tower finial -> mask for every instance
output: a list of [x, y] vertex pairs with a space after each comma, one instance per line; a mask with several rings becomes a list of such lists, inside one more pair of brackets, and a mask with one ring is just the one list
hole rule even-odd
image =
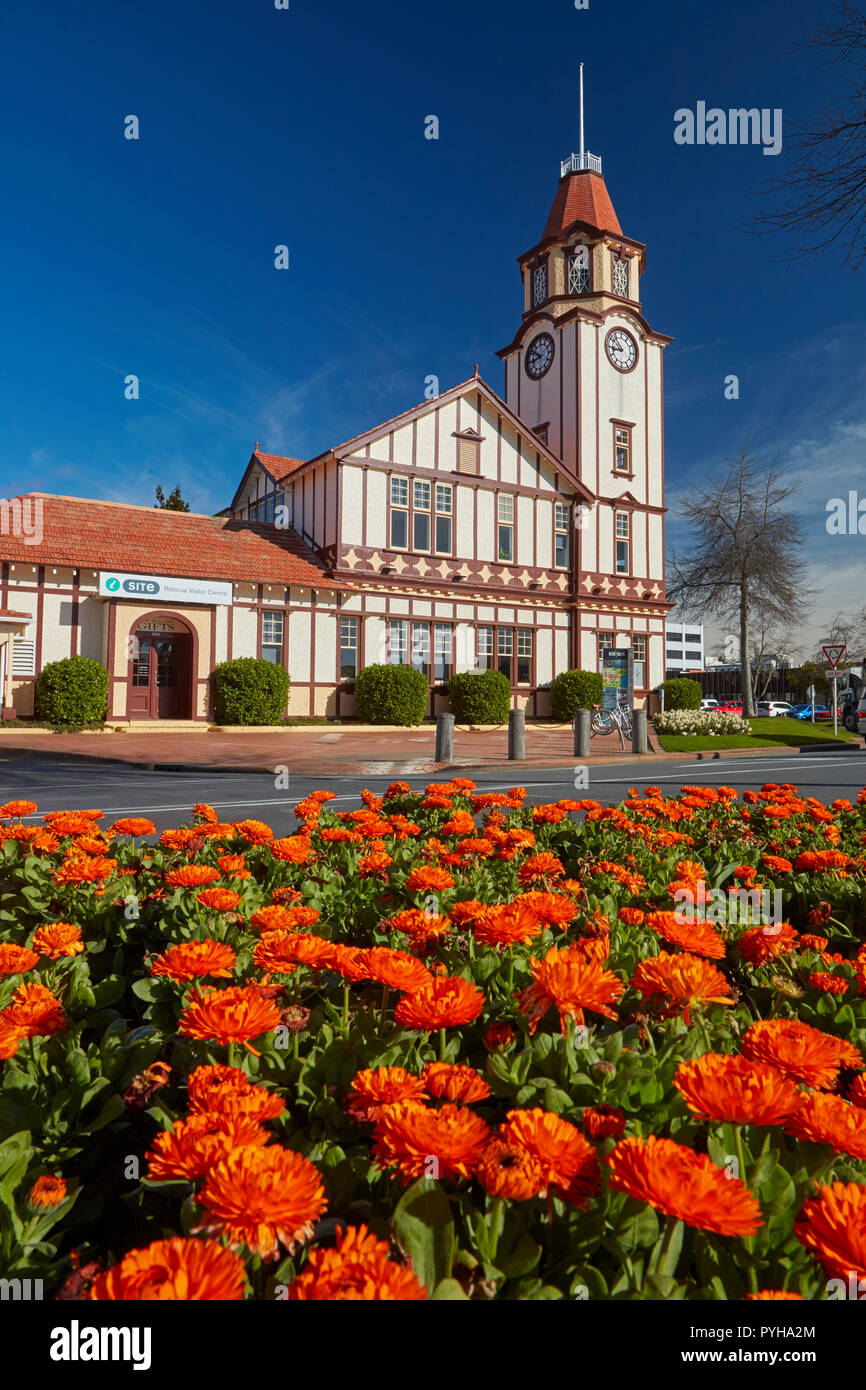
[[580, 103], [580, 147], [581, 165], [583, 161], [584, 149], [584, 108], [583, 85], [583, 69], [584, 65], [582, 61], [579, 66], [579, 81]]

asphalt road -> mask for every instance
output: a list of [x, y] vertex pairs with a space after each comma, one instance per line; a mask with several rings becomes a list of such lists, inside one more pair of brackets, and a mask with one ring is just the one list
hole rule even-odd
[[[255, 817], [265, 820], [279, 834], [289, 833], [297, 824], [291, 807], [315, 788], [326, 787], [336, 793], [335, 808], [354, 809], [362, 786], [380, 793], [394, 777], [291, 777], [288, 789], [276, 788], [273, 775], [198, 771], [191, 773], [151, 772], [108, 764], [16, 758], [0, 757], [0, 801], [25, 797], [36, 801], [41, 811], [98, 807], [111, 819], [130, 814], [148, 815], [160, 831], [188, 819], [193, 803], [203, 801], [214, 806], [224, 821]], [[503, 790], [513, 785], [525, 786], [533, 802], [590, 796], [608, 805], [620, 801], [632, 785], [658, 784], [671, 795], [683, 784], [731, 785], [739, 790], [758, 789], [764, 782], [789, 782], [826, 803], [840, 796], [854, 800], [866, 781], [866, 749], [856, 746], [849, 750], [763, 756], [647, 761], [636, 759], [581, 769], [589, 780], [576, 776], [575, 764], [553, 769], [514, 763], [513, 771], [457, 769], [455, 775], [471, 776], [483, 790]], [[447, 773], [403, 778], [415, 789], [433, 780], [447, 780]]]

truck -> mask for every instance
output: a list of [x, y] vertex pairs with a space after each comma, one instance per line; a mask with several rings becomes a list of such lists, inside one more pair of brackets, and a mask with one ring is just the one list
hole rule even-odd
[[866, 662], [840, 670], [837, 685], [837, 700], [841, 713], [841, 722], [847, 730], [854, 733], [858, 732], [857, 712], [859, 701], [866, 691]]

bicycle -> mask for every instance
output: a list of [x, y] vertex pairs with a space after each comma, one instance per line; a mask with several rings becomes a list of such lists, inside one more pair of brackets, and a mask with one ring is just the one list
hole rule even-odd
[[605, 710], [599, 704], [594, 705], [590, 723], [591, 734], [611, 734], [615, 727], [619, 730], [622, 746], [626, 747], [626, 739], [632, 739], [632, 711], [623, 701], [622, 696], [618, 693], [616, 704], [613, 709]]

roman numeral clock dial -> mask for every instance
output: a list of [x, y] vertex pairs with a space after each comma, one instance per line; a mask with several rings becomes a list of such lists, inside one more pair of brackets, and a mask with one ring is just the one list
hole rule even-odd
[[608, 358], [613, 366], [621, 372], [631, 371], [636, 364], [638, 353], [637, 346], [632, 336], [626, 330], [618, 328], [610, 331], [607, 336], [605, 345]]
[[526, 371], [530, 378], [537, 380], [543, 377], [549, 369], [553, 360], [555, 349], [553, 339], [550, 334], [542, 333], [534, 339], [527, 352], [525, 362]]

